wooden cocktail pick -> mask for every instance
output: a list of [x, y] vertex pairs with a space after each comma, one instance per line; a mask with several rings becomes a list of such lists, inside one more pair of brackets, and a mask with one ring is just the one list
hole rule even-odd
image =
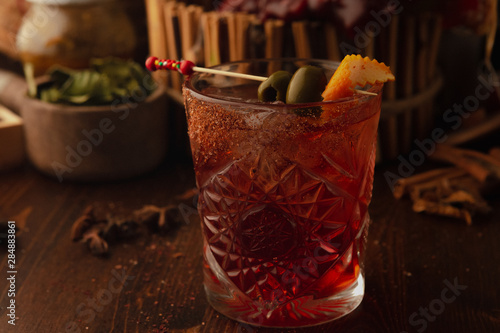
[[[153, 72], [157, 70], [175, 70], [179, 72], [184, 75], [190, 75], [194, 72], [200, 72], [223, 75], [228, 76], [242, 78], [259, 81], [266, 81], [268, 77], [252, 75], [248, 74], [232, 72], [196, 66], [192, 61], [186, 60], [178, 61], [170, 59], [158, 59], [157, 57], [151, 56], [146, 60], [145, 65], [148, 70]], [[372, 95], [376, 96], [376, 94], [371, 92], [356, 89], [357, 93], [368, 95]]]
[[179, 61], [168, 59], [159, 59], [155, 57], [149, 57], [146, 61], [145, 65], [149, 71], [164, 70], [176, 70], [184, 75], [190, 75], [194, 72], [201, 72], [243, 78], [259, 81], [263, 81], [267, 80], [267, 77], [245, 74], [207, 68], [196, 66], [192, 61], [186, 60]]

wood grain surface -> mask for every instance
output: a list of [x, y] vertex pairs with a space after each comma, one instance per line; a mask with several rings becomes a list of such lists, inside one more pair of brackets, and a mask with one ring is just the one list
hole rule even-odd
[[[143, 232], [134, 239], [111, 244], [108, 257], [97, 257], [90, 254], [84, 244], [70, 242], [71, 225], [88, 204], [96, 203], [110, 209], [136, 209], [146, 204], [164, 205], [176, 195], [196, 185], [190, 163], [164, 164], [158, 171], [139, 178], [121, 182], [92, 184], [62, 183], [41, 174], [29, 166], [0, 175], [0, 221], [15, 220], [18, 227], [16, 255], [16, 326], [8, 324], [7, 251], [4, 243], [0, 249], [0, 332], [35, 332], [39, 333], [80, 332], [110, 333], [115, 332], [327, 332], [500, 332], [500, 272], [499, 259], [500, 211], [497, 207], [492, 214], [475, 219], [474, 225], [467, 227], [464, 222], [413, 213], [410, 200], [395, 201], [383, 176], [386, 167], [377, 167], [373, 199], [370, 209], [373, 222], [370, 228], [366, 262], [366, 294], [361, 306], [349, 315], [335, 322], [311, 328], [285, 330], [250, 327], [230, 320], [214, 311], [207, 303], [202, 286], [202, 241], [197, 214], [192, 214], [178, 229], [165, 235]], [[492, 207], [499, 206], [500, 200], [491, 201]]]

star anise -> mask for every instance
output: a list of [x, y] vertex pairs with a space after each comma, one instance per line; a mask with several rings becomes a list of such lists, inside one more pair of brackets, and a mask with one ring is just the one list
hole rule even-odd
[[92, 254], [97, 255], [102, 255], [107, 253], [109, 248], [108, 243], [101, 237], [104, 227], [101, 223], [100, 225], [95, 225], [85, 232], [82, 238], [82, 242], [87, 244]]

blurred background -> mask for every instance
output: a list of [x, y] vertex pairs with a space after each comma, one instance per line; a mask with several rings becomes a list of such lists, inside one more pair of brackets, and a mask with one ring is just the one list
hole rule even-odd
[[[0, 101], [4, 122], [0, 129], [0, 171], [21, 165], [28, 160], [43, 172], [51, 175], [84, 180], [116, 179], [129, 177], [154, 169], [167, 157], [189, 155], [181, 93], [182, 78], [178, 73], [156, 72], [154, 78], [161, 92], [154, 96], [145, 83], [146, 73], [136, 74], [149, 54], [162, 58], [191, 60], [202, 66], [210, 66], [225, 62], [249, 58], [292, 57], [317, 58], [340, 61], [345, 54], [359, 53], [389, 64], [398, 81], [386, 86], [379, 131], [379, 161], [391, 161], [411, 151], [416, 140], [425, 140], [437, 126], [448, 132], [451, 144], [462, 144], [497, 131], [500, 126], [499, 80], [496, 74], [500, 67], [500, 49], [498, 45], [498, 6], [495, 0], [432, 1], [428, 0], [285, 0], [251, 1], [237, 0], [203, 1], [133, 0], [112, 1], [78, 0], [1, 0], [0, 10]], [[117, 111], [116, 105], [126, 104], [129, 111], [146, 102], [148, 110], [157, 109], [145, 118], [133, 118]], [[103, 118], [121, 115], [126, 119], [119, 123], [122, 128], [107, 135], [100, 122]], [[52, 81], [71, 78], [71, 89], [59, 82], [59, 90], [43, 88], [47, 73]], [[105, 59], [109, 57], [136, 62], [113, 62], [104, 66], [91, 63], [91, 59]], [[99, 116], [89, 117], [88, 111], [100, 106]], [[103, 69], [112, 71], [103, 84]], [[140, 91], [148, 93], [142, 98], [130, 97]], [[73, 71], [88, 71], [77, 79]], [[122, 85], [135, 88], [123, 93]], [[130, 131], [138, 132], [136, 136], [128, 138]], [[137, 80], [124, 76], [124, 70]], [[100, 141], [102, 135], [111, 139]], [[117, 88], [123, 95], [116, 95]]]

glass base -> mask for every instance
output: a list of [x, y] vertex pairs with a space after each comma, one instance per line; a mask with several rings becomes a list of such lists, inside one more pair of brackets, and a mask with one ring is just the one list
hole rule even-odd
[[246, 297], [238, 292], [226, 293], [221, 294], [213, 291], [205, 284], [205, 289], [207, 296], [209, 302], [213, 308], [222, 314], [236, 321], [254, 326], [282, 328], [315, 326], [338, 319], [348, 314], [357, 308], [362, 301], [364, 295], [365, 285], [364, 277], [361, 271], [357, 279], [348, 287], [335, 295], [325, 298], [319, 299], [315, 299], [311, 296], [305, 296], [291, 300], [272, 309], [268, 306], [264, 308], [256, 301], [251, 301]]

